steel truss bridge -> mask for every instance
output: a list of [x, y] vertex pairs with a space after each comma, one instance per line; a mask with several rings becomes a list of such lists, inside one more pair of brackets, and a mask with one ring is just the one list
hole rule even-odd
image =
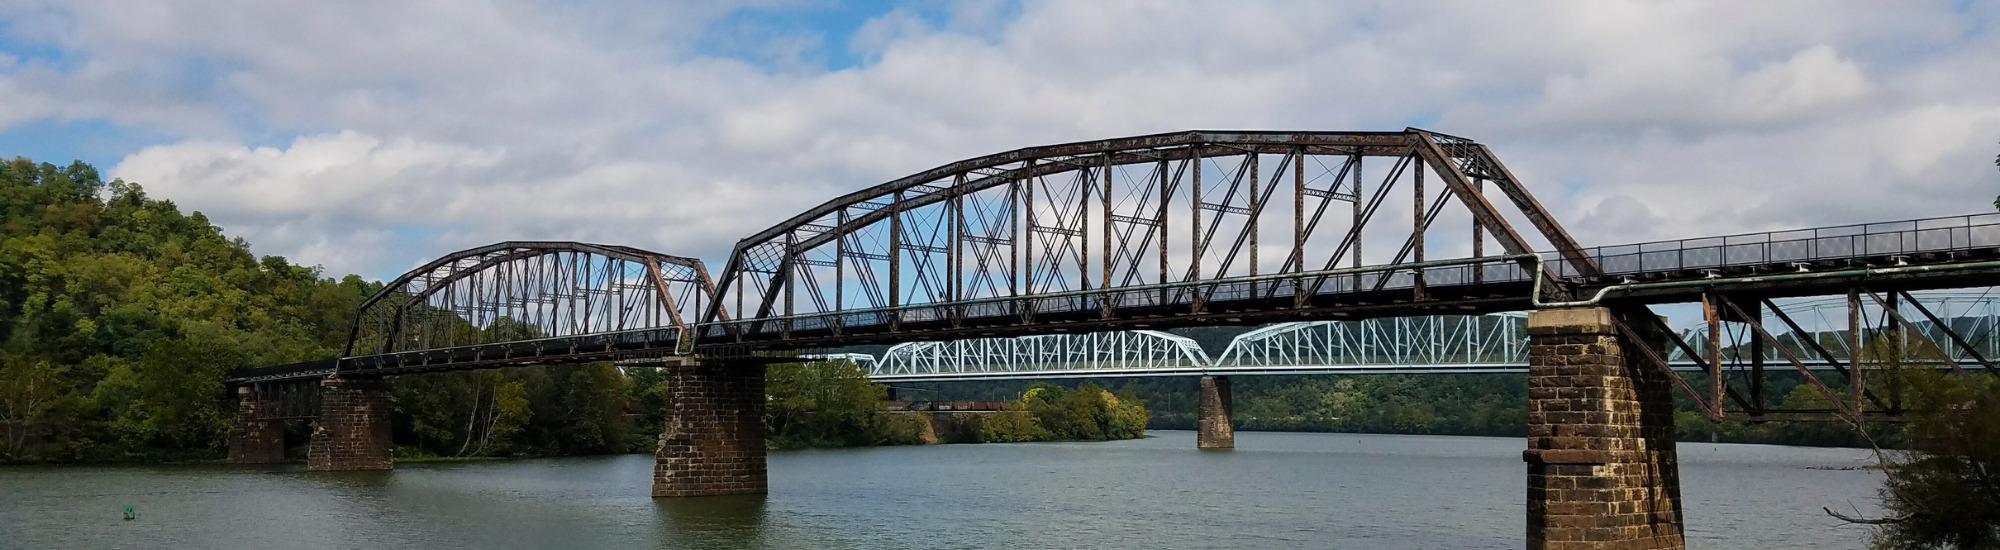
[[[879, 356], [862, 353], [813, 354], [812, 359], [851, 362], [864, 369], [872, 380], [887, 382], [925, 382], [979, 379], [1026, 379], [1198, 375], [1369, 374], [1527, 372], [1528, 339], [1524, 314], [1511, 312], [1478, 316], [1431, 316], [1342, 321], [1291, 322], [1258, 327], [1236, 336], [1214, 357], [1189, 337], [1147, 330], [896, 344]], [[1901, 306], [1901, 314], [1917, 318], [1919, 306], [1948, 320], [1945, 325], [1919, 321], [1915, 334], [1903, 335], [1878, 322], [1886, 317], [1879, 306], [1864, 308], [1862, 330], [1875, 337], [1901, 337], [1901, 348], [1916, 342], [1949, 340], [1947, 333], [1970, 335], [1971, 352], [1954, 347], [1941, 350], [1955, 365], [1978, 368], [1978, 357], [2000, 357], [2000, 295], [1983, 292], [1914, 293], [1918, 306]], [[1782, 329], [1774, 336], [1791, 353], [1814, 354], [1806, 339], [1819, 344], [1840, 363], [1858, 357], [1848, 340], [1836, 336], [1847, 330], [1847, 305], [1844, 299], [1790, 300], [1765, 314], [1765, 322], [1775, 327], [1797, 322], [1803, 330]], [[1689, 349], [1670, 348], [1665, 357], [1676, 371], [1699, 372], [1710, 341], [1706, 324], [1681, 329], [1676, 338], [1690, 344]], [[1727, 364], [1740, 369], [1750, 363], [1748, 333], [1740, 329], [1722, 334]], [[1761, 352], [1766, 362], [1785, 361], [1775, 347]], [[1810, 371], [1832, 371], [1829, 362], [1808, 363]], [[1862, 353], [1861, 361], [1873, 364], [1883, 359]]]
[[[1992, 352], [1910, 292], [1990, 287], [2000, 280], [2000, 215], [1964, 216], [1596, 247], [1580, 245], [1485, 144], [1415, 128], [1394, 132], [1181, 132], [1026, 148], [947, 164], [836, 198], [739, 242], [713, 281], [702, 261], [626, 247], [560, 242], [508, 242], [450, 254], [391, 281], [357, 311], [346, 349], [338, 358], [236, 372], [232, 384], [255, 384], [588, 361], [633, 361], [690, 354], [717, 361], [792, 361], [813, 350], [863, 344], [956, 341], [881, 363], [994, 356], [1060, 357], [1070, 341], [1001, 344], [993, 338], [1286, 322], [1260, 331], [1264, 344], [1354, 336], [1401, 323], [1419, 327], [1402, 335], [1438, 334], [1437, 348], [1412, 348], [1408, 353], [1503, 354], [1512, 343], [1484, 337], [1511, 322], [1505, 317], [1451, 317], [1548, 308], [1600, 305], [1634, 313], [1628, 335], [1666, 334], [1668, 346], [1648, 352], [1660, 368], [1689, 364], [1708, 378], [1681, 385], [1716, 418], [1728, 410], [1767, 411], [1762, 398], [1739, 390], [1765, 375], [1765, 365], [1804, 373], [1853, 413], [1891, 408], [1863, 390], [1862, 362], [1828, 347], [1842, 333], [1850, 347], [1891, 332], [1988, 369]], [[1839, 296], [1847, 328], [1788, 344], [1782, 334], [1806, 332], [1777, 300]], [[1186, 349], [1158, 332], [1076, 337], [1085, 349], [1158, 346], [1156, 362], [1196, 361], [1169, 353]], [[1673, 303], [1702, 303], [1706, 332], [1682, 335], [1642, 314], [1645, 307]], [[1217, 361], [1288, 362], [1279, 353], [1245, 347], [1224, 353]], [[1081, 361], [1037, 359], [1042, 364], [1147, 366], [1084, 353]], [[1336, 334], [1325, 321], [1359, 321]], [[1745, 375], [1728, 369], [1749, 362]]]

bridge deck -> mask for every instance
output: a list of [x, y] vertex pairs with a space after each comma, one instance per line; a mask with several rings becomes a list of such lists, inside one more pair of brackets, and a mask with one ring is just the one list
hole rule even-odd
[[[624, 359], [696, 352], [745, 358], [755, 352], [824, 346], [1184, 326], [1234, 325], [1321, 319], [1357, 319], [1435, 314], [1473, 314], [1534, 309], [1532, 266], [1541, 261], [1576, 284], [1582, 298], [1601, 297], [1611, 302], [1652, 304], [1697, 301], [1703, 292], [1728, 292], [1768, 298], [1835, 294], [1860, 284], [1879, 290], [1918, 290], [1991, 286], [2000, 283], [2000, 213], [1629, 244], [1585, 249], [1603, 270], [1603, 276], [1584, 278], [1556, 254], [1464, 259], [927, 304], [704, 323], [693, 328], [701, 340], [684, 343], [678, 328], [650, 329], [351, 357], [339, 360], [339, 370], [371, 376], [554, 363]], [[233, 372], [232, 383], [321, 377], [331, 372], [333, 359]]]

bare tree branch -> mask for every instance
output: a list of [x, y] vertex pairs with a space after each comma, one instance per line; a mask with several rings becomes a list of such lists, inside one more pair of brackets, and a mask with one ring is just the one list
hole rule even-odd
[[1833, 511], [1829, 508], [1823, 507], [1823, 511], [1830, 516], [1848, 523], [1872, 525], [1879, 525], [1899, 523], [1911, 519], [1915, 513], [1908, 513], [1881, 518], [1863, 518], [1848, 516]]

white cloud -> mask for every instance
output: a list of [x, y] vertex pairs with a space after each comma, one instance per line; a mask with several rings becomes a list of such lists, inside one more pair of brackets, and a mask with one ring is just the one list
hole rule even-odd
[[735, 240], [838, 194], [955, 159], [1034, 144], [1193, 128], [1390, 129], [1417, 124], [1487, 142], [1587, 244], [1978, 210], [2000, 189], [1989, 159], [2000, 136], [2000, 70], [1995, 8], [1933, 4], [1538, 2], [1525, 4], [1026, 2], [1015, 11], [968, 1], [933, 23], [893, 10], [836, 44], [862, 55], [864, 66], [835, 71], [801, 68], [800, 34], [781, 32], [764, 66], [694, 51], [702, 33], [732, 9], [728, 5], [613, 2], [586, 8], [509, 1], [429, 0], [268, 6], [225, 2], [93, 3], [0, 7], [12, 33], [56, 44], [71, 60], [59, 64], [21, 56], [0, 66], [0, 126], [41, 118], [101, 118], [185, 139], [136, 151], [112, 172], [211, 216], [265, 252], [381, 277], [446, 251], [507, 238], [569, 238], [628, 244], [719, 260]]

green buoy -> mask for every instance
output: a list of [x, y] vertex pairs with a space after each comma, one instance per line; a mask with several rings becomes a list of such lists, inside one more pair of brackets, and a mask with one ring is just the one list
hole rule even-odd
[[123, 508], [123, 519], [128, 521], [137, 519], [136, 513], [134, 507], [128, 506]]

